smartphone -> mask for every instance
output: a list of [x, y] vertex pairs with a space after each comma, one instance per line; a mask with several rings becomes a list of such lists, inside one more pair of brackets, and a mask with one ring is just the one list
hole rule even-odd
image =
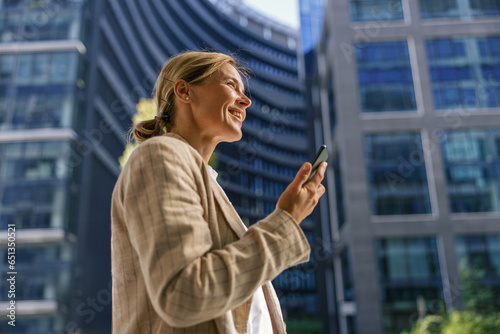
[[326, 145], [322, 145], [317, 152], [311, 163], [312, 165], [312, 170], [310, 175], [306, 182], [302, 185], [304, 185], [311, 180], [311, 179], [315, 174], [317, 169], [321, 163], [322, 162], [327, 160], [328, 158], [328, 153]]

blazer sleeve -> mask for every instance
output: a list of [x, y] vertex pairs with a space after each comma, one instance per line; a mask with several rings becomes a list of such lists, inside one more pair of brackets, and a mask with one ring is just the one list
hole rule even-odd
[[212, 250], [212, 241], [200, 195], [208, 189], [200, 189], [204, 184], [196, 180], [202, 178], [200, 165], [189, 146], [183, 143], [174, 147], [166, 141], [149, 139], [138, 147], [128, 166], [128, 170], [123, 172], [122, 206], [131, 244], [139, 258], [141, 271], [145, 279], [146, 289], [155, 311], [172, 327], [192, 326], [218, 317], [249, 299], [257, 288], [291, 266], [308, 260], [310, 252], [309, 245], [301, 229], [289, 214], [279, 209], [259, 223], [253, 225], [241, 239], [218, 250]]

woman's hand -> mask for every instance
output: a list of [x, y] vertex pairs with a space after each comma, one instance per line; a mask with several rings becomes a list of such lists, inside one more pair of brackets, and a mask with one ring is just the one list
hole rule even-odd
[[327, 164], [326, 162], [321, 163], [316, 173], [308, 183], [304, 185], [311, 172], [312, 165], [307, 162], [301, 168], [294, 179], [281, 195], [277, 203], [277, 208], [287, 211], [298, 223], [301, 223], [303, 219], [310, 215], [317, 204], [320, 198], [325, 192], [325, 187], [320, 183], [323, 179]]

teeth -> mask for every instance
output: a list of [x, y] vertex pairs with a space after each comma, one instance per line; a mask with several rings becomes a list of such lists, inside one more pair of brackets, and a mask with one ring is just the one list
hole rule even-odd
[[236, 111], [231, 110], [230, 113], [238, 117], [240, 120], [241, 122], [242, 118], [241, 113]]

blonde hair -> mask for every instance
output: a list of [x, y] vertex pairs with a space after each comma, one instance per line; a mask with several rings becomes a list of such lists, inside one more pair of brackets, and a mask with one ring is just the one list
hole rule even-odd
[[200, 83], [221, 68], [224, 64], [228, 63], [232, 65], [237, 69], [239, 73], [246, 77], [247, 70], [237, 64], [234, 58], [226, 54], [213, 52], [203, 52], [187, 51], [170, 58], [163, 67], [157, 79], [153, 92], [157, 107], [157, 115], [154, 119], [141, 122], [136, 125], [132, 128], [132, 132], [135, 139], [139, 144], [149, 138], [162, 135], [171, 130], [174, 124], [176, 111], [174, 85], [177, 80], [182, 79], [191, 84]]

